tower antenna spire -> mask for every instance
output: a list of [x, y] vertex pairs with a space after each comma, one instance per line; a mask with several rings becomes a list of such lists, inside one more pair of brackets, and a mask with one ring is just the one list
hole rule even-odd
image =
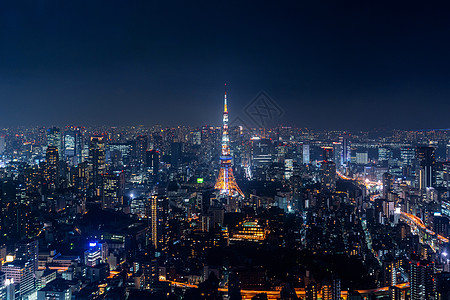
[[232, 163], [231, 164], [232, 158], [229, 143], [228, 113], [227, 106], [227, 99], [226, 84], [225, 82], [224, 105], [223, 119], [222, 136], [222, 148], [220, 160], [220, 169], [219, 176], [215, 185], [215, 189], [219, 190], [221, 195], [229, 196], [233, 196], [240, 195], [244, 198], [244, 195], [238, 186], [235, 179], [233, 174]]

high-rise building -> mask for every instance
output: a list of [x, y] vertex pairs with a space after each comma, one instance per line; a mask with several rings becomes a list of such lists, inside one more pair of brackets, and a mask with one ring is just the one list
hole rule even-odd
[[302, 153], [303, 159], [303, 164], [309, 164], [310, 162], [310, 146], [307, 144], [303, 144], [302, 151], [303, 149]]
[[339, 143], [341, 143], [342, 147], [342, 155], [341, 153], [342, 158], [341, 160], [344, 166], [347, 166], [349, 162], [350, 164], [351, 158], [351, 149], [350, 142], [347, 136], [340, 136], [339, 139]]
[[38, 240], [23, 240], [16, 244], [18, 245], [17, 246], [16, 255], [16, 259], [31, 262], [32, 270], [33, 274], [34, 273], [38, 270], [38, 252], [39, 254]]
[[1, 271], [5, 273], [7, 280], [13, 281], [15, 285], [19, 284], [20, 298], [34, 291], [36, 284], [33, 271], [33, 263], [28, 261], [18, 260], [14, 260], [14, 261], [6, 263], [1, 266]]
[[305, 299], [308, 300], [317, 300], [318, 298], [318, 289], [317, 284], [313, 283], [309, 283], [305, 289]]
[[145, 163], [146, 156], [146, 152], [148, 149], [148, 136], [144, 135], [138, 135], [136, 139], [136, 156], [137, 160], [141, 163]]
[[435, 271], [434, 262], [422, 260], [423, 261], [410, 261], [410, 288], [411, 300], [422, 300], [435, 299], [436, 290], [435, 281]]
[[97, 136], [95, 137], [91, 137], [89, 148], [90, 178], [91, 182], [90, 183], [91, 191], [94, 196], [101, 196], [101, 191], [103, 180], [102, 175], [104, 174], [106, 166], [105, 163], [105, 144], [103, 136]]
[[382, 182], [383, 186], [383, 189], [382, 194], [384, 199], [388, 199], [389, 192], [392, 192], [393, 178], [391, 174], [386, 172], [386, 173], [383, 174]]
[[336, 191], [336, 165], [334, 162], [328, 161], [324, 161], [322, 162], [321, 171], [321, 188], [322, 192], [328, 193], [332, 193]]
[[71, 130], [65, 131], [64, 136], [64, 158], [69, 161], [69, 163], [75, 166], [79, 163], [81, 162], [81, 154], [82, 148], [81, 133], [79, 128], [71, 128]]
[[390, 161], [388, 160], [392, 159], [392, 152], [389, 148], [383, 147], [379, 147], [378, 150], [378, 160], [379, 162]]
[[333, 160], [335, 163], [337, 167], [339, 167], [343, 165], [342, 150], [343, 148], [341, 143], [339, 142], [333, 142], [333, 155], [334, 159]]
[[159, 251], [163, 249], [166, 245], [165, 237], [166, 239], [165, 229], [167, 206], [167, 202], [165, 198], [157, 197], [156, 195], [149, 198], [149, 211], [151, 231], [151, 242], [154, 248]]
[[59, 154], [58, 148], [54, 146], [48, 146], [46, 152], [46, 158], [44, 174], [44, 178], [46, 185], [49, 190], [55, 190], [58, 186], [60, 173]]
[[149, 172], [153, 175], [157, 175], [159, 170], [160, 156], [160, 152], [157, 150], [148, 150], [146, 153], [146, 166]]
[[47, 146], [50, 147], [50, 146], [55, 147], [58, 149], [59, 156], [59, 160], [61, 160], [63, 159], [63, 155], [62, 142], [61, 132], [59, 128], [53, 127], [54, 128], [49, 128], [47, 131]]
[[201, 131], [195, 131], [194, 133], [193, 131], [192, 137], [192, 141], [193, 145], [201, 145]]
[[433, 147], [418, 147], [417, 150], [416, 156], [418, 164], [418, 177], [419, 189], [423, 190], [429, 187], [433, 187], [435, 183], [435, 151]]
[[401, 147], [400, 150], [400, 159], [402, 171], [402, 175], [405, 176], [410, 176], [414, 175], [415, 168], [414, 167], [416, 156], [416, 150], [412, 147]]
[[399, 265], [397, 261], [393, 259], [385, 259], [382, 264], [383, 271], [383, 282], [384, 286], [395, 286], [397, 283], [397, 277], [398, 267]]
[[450, 160], [450, 144], [449, 142], [446, 146], [446, 161], [449, 162]]
[[119, 207], [123, 205], [123, 201], [125, 182], [124, 174], [122, 171], [118, 173], [111, 173], [103, 175], [102, 196], [102, 208], [112, 208]]
[[356, 155], [356, 163], [359, 164], [364, 165], [368, 164], [368, 152], [357, 152]]
[[271, 139], [265, 139], [255, 138], [253, 139], [252, 140], [252, 151], [251, 155], [252, 159], [252, 164], [255, 166], [259, 166], [268, 165], [272, 163], [273, 161], [274, 149], [273, 144]]
[[333, 151], [333, 147], [322, 147], [322, 160], [325, 161], [334, 161]]

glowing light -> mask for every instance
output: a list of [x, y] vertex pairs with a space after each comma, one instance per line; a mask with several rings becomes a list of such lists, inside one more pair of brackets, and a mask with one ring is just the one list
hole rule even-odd
[[89, 244], [90, 247], [94, 247], [98, 244], [96, 242], [92, 242], [90, 243]]
[[12, 262], [14, 260], [14, 256], [12, 255], [7, 255], [6, 258], [6, 262]]

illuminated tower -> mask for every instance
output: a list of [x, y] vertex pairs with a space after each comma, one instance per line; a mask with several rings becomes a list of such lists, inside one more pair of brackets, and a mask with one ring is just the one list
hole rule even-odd
[[231, 163], [232, 159], [230, 151], [229, 140], [228, 118], [227, 99], [226, 91], [225, 90], [224, 101], [223, 126], [222, 141], [222, 147], [220, 161], [221, 166], [219, 174], [217, 181], [214, 188], [220, 190], [220, 194], [228, 196], [234, 196], [238, 194], [244, 197], [243, 193], [238, 186], [234, 177]]

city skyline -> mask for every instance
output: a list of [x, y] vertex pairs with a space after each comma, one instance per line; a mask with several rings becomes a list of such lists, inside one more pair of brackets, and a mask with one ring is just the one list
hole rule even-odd
[[0, 300], [46, 300], [50, 299], [111, 300], [450, 300], [450, 146], [449, 99], [450, 6], [418, 3], [345, 2], [195, 2], [26, 0], [22, 1], [0, 1], [0, 99]]

